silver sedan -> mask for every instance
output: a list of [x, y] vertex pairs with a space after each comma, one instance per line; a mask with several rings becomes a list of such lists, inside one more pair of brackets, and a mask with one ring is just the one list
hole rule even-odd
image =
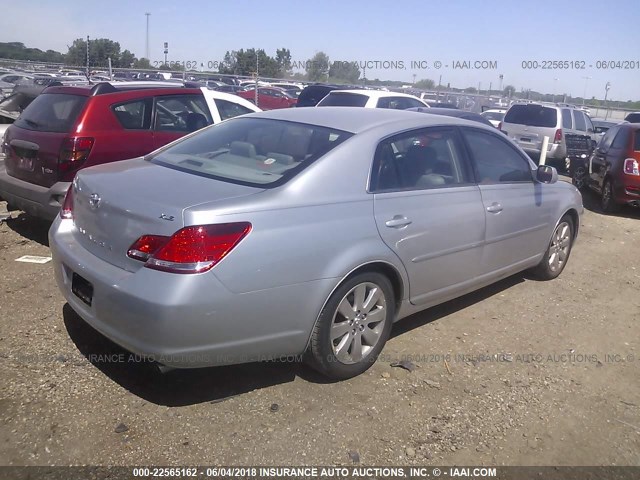
[[393, 322], [526, 269], [543, 279], [557, 278], [568, 261], [583, 209], [580, 193], [569, 183], [559, 182], [553, 167], [536, 167], [525, 153], [493, 128], [455, 118], [395, 110], [330, 107], [312, 109], [290, 109], [246, 115], [203, 129], [144, 157], [85, 169], [77, 175], [49, 235], [57, 282], [68, 303], [85, 321], [124, 348], [170, 367], [185, 368], [230, 364], [302, 355], [310, 365], [331, 378], [346, 378], [362, 373], [374, 362], [388, 339]]

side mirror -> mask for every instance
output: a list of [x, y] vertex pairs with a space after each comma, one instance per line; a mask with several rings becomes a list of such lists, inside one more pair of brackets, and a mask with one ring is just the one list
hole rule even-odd
[[536, 175], [537, 181], [541, 183], [550, 184], [556, 183], [558, 181], [558, 177], [557, 170], [553, 167], [546, 165], [540, 165], [537, 170]]

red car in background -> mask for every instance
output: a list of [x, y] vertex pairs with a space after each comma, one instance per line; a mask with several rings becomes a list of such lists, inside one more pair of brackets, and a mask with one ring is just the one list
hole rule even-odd
[[640, 123], [621, 123], [610, 128], [601, 140], [590, 159], [589, 172], [586, 185], [597, 192], [601, 197], [601, 207], [604, 212], [611, 213], [618, 211], [623, 204], [640, 207]]
[[[272, 87], [258, 87], [258, 101], [257, 106], [263, 110], [267, 110], [294, 107], [297, 103], [297, 99], [282, 88]], [[254, 103], [256, 94], [255, 89], [237, 92], [235, 94]]]

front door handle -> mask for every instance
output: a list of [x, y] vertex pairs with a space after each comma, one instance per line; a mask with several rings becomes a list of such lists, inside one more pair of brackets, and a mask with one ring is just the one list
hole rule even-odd
[[400, 215], [396, 215], [390, 220], [386, 221], [385, 225], [388, 227], [393, 228], [402, 228], [407, 226], [413, 222], [409, 219], [405, 217]]
[[494, 202], [486, 208], [487, 211], [491, 213], [498, 213], [502, 211], [503, 209], [502, 205], [500, 203]]

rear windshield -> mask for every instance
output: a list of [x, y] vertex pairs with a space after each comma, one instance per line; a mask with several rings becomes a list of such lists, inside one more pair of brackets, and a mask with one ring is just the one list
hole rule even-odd
[[69, 132], [83, 107], [88, 97], [75, 95], [63, 94], [41, 94], [23, 111], [21, 115], [14, 124], [21, 128], [31, 130], [49, 132]]
[[489, 120], [502, 121], [505, 115], [506, 114], [499, 112], [493, 112], [487, 111], [482, 113], [482, 116]]
[[523, 125], [539, 127], [556, 127], [557, 123], [557, 110], [554, 108], [545, 107], [540, 105], [513, 105], [508, 111], [503, 119], [505, 123], [519, 124]]
[[339, 106], [360, 107], [364, 107], [368, 101], [368, 97], [364, 95], [352, 93], [331, 93], [319, 102], [317, 106]]
[[300, 94], [297, 105], [298, 107], [309, 106], [314, 106], [324, 98], [332, 89], [329, 87], [306, 87]]
[[307, 166], [350, 137], [350, 133], [318, 126], [270, 119], [255, 119], [246, 117], [229, 120], [204, 130], [169, 147], [148, 158], [153, 163], [198, 175], [250, 186], [269, 187], [283, 184]]
[[627, 121], [631, 123], [640, 123], [640, 113], [632, 113], [628, 115], [627, 115], [625, 119]]

